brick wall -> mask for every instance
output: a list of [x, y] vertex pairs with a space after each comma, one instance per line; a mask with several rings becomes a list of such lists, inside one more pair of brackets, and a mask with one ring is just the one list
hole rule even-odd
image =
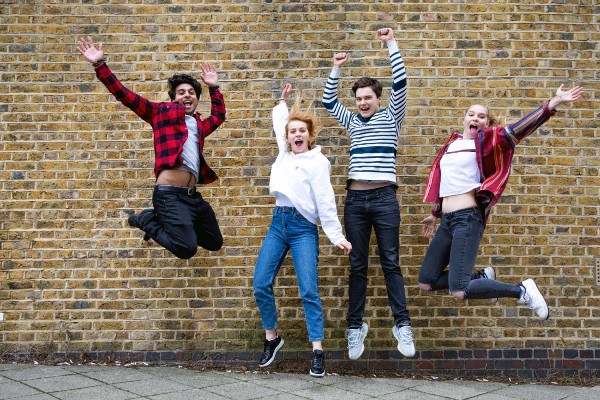
[[[304, 98], [318, 102], [336, 50], [352, 52], [352, 59], [342, 72], [341, 100], [353, 108], [350, 86], [358, 76], [369, 75], [382, 79], [387, 100], [391, 75], [386, 51], [374, 37], [376, 27], [392, 26], [408, 70], [410, 103], [398, 150], [398, 197], [402, 205], [401, 258], [418, 350], [467, 349], [592, 349], [600, 346], [600, 288], [594, 285], [594, 257], [600, 257], [599, 223], [599, 41], [598, 6], [595, 1], [549, 0], [487, 2], [413, 1], [205, 1], [201, 2], [133, 0], [100, 2], [70, 1], [3, 0], [0, 18], [0, 308], [0, 353], [108, 352], [255, 352], [261, 348], [262, 328], [251, 290], [253, 269], [274, 202], [268, 191], [268, 175], [277, 148], [271, 138], [270, 111], [284, 82], [292, 82]], [[443, 293], [421, 294], [417, 287], [417, 275], [428, 241], [420, 237], [420, 221], [431, 209], [420, 202], [430, 163], [451, 129], [459, 128], [464, 111], [474, 102], [485, 102], [507, 123], [551, 97], [560, 83], [585, 85], [585, 98], [566, 107], [517, 149], [510, 185], [493, 212], [480, 249], [479, 266], [494, 265], [501, 279], [511, 282], [534, 276], [547, 296], [553, 318], [543, 323], [508, 298], [490, 307], [486, 301], [460, 302]], [[129, 228], [126, 216], [150, 205], [153, 156], [150, 128], [108, 94], [74, 46], [77, 38], [89, 35], [104, 43], [109, 64], [126, 86], [153, 100], [166, 100], [166, 79], [176, 72], [197, 72], [201, 60], [216, 64], [228, 110], [228, 121], [207, 141], [205, 155], [221, 180], [200, 190], [216, 211], [226, 242], [221, 252], [202, 251], [189, 261], [179, 260], [155, 244], [143, 242], [141, 231]], [[321, 235], [320, 279], [326, 320], [326, 348], [344, 350], [348, 260]], [[292, 265], [288, 259], [279, 275], [276, 292], [283, 330], [291, 351], [308, 349], [302, 309]], [[386, 350], [394, 347], [384, 282], [373, 241], [366, 320], [371, 325], [367, 348]], [[332, 164], [332, 180], [341, 216], [348, 159], [348, 138], [339, 125], [318, 107], [326, 127], [318, 140]], [[200, 112], [208, 112], [208, 94], [202, 94]]]

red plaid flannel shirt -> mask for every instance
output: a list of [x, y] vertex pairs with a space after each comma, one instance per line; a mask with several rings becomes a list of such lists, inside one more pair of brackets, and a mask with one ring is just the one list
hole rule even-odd
[[[515, 147], [519, 142], [532, 133], [557, 112], [548, 108], [548, 100], [543, 105], [518, 121], [505, 127], [499, 126], [488, 127], [480, 132], [474, 137], [478, 166], [482, 180], [482, 186], [476, 191], [476, 198], [484, 217], [484, 224], [487, 223], [492, 206], [496, 204], [505, 188], [510, 174], [510, 169]], [[423, 202], [434, 202], [432, 213], [435, 217], [441, 216], [442, 200], [439, 196], [439, 190], [441, 177], [440, 162], [448, 147], [452, 142], [462, 137], [462, 133], [454, 131], [436, 157], [432, 165], [424, 197]]]
[[[154, 133], [155, 162], [154, 173], [156, 178], [163, 169], [177, 169], [183, 165], [182, 152], [184, 143], [187, 139], [188, 133], [185, 118], [185, 107], [179, 103], [173, 102], [153, 102], [148, 100], [124, 87], [104, 62], [95, 68], [97, 77], [115, 97], [119, 101], [126, 106], [151, 125]], [[209, 89], [211, 100], [211, 115], [205, 119], [201, 119], [199, 113], [195, 113], [194, 117], [197, 121], [199, 134], [198, 139], [200, 165], [198, 184], [209, 184], [219, 178], [206, 162], [203, 156], [204, 140], [225, 121], [226, 112], [223, 97], [217, 87]]]

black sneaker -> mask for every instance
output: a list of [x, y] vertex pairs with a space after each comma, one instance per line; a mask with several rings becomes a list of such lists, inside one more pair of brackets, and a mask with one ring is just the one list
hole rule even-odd
[[265, 339], [264, 344], [264, 349], [263, 353], [259, 362], [259, 367], [265, 367], [270, 365], [274, 360], [277, 353], [284, 343], [284, 341], [279, 335], [275, 339], [269, 340]]
[[325, 352], [321, 350], [314, 350], [311, 365], [310, 371], [310, 375], [314, 377], [323, 377], [325, 374]]

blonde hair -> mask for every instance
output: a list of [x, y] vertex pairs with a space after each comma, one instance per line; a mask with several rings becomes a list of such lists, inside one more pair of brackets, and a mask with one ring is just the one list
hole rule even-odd
[[[285, 126], [286, 140], [288, 133], [288, 126], [291, 121], [300, 121], [306, 123], [309, 135], [308, 144], [308, 149], [310, 150], [314, 147], [318, 134], [321, 129], [320, 121], [315, 112], [311, 104], [303, 111], [301, 107], [302, 99], [297, 96], [295, 101], [289, 112], [288, 121]], [[288, 142], [287, 145], [288, 151], [291, 151], [291, 146]]]

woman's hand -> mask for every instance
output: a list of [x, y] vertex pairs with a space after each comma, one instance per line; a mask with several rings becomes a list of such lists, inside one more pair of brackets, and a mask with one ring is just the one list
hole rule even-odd
[[422, 234], [424, 237], [428, 237], [432, 236], [435, 231], [435, 227], [437, 219], [434, 215], [430, 215], [429, 216], [422, 220], [421, 223], [423, 226]]
[[345, 250], [346, 255], [347, 255], [351, 252], [352, 248], [352, 247], [351, 243], [346, 240], [343, 240], [337, 247], [343, 250]]
[[554, 98], [549, 101], [548, 108], [554, 110], [559, 104], [564, 103], [572, 102], [578, 99], [582, 96], [583, 92], [583, 88], [580, 86], [576, 86], [571, 89], [567, 91], [562, 90], [564, 86], [562, 83], [557, 90]]
[[278, 99], [281, 101], [287, 101], [290, 95], [292, 90], [292, 85], [289, 83], [285, 83], [287, 84], [284, 84], [282, 93], [280, 98]]

